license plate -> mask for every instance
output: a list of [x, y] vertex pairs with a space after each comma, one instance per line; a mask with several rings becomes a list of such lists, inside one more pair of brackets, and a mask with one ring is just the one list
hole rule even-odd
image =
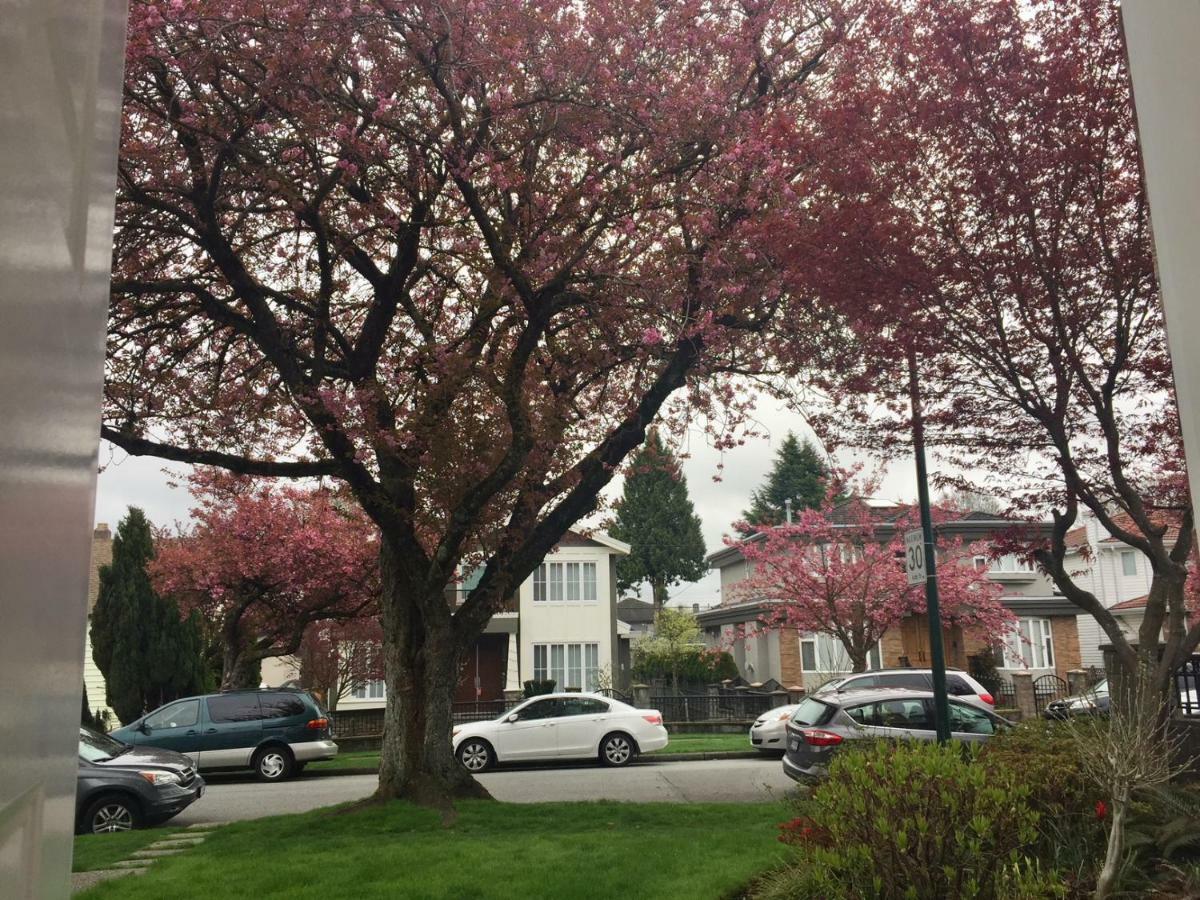
[[796, 739], [791, 739], [789, 742], [790, 750], [799, 750], [800, 746], [800, 741]]

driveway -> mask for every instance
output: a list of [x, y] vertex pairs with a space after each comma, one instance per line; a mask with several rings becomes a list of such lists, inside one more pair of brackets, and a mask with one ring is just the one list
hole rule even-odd
[[[783, 774], [779, 759], [768, 759], [643, 763], [617, 770], [598, 767], [566, 765], [538, 768], [502, 769], [478, 777], [496, 799], [509, 802], [534, 802], [610, 800], [632, 802], [754, 802], [781, 798], [794, 784]], [[374, 791], [378, 778], [373, 775], [345, 776], [306, 775], [294, 781], [277, 784], [263, 784], [246, 777], [212, 776], [205, 797], [171, 821], [175, 825], [229, 821], [300, 812], [362, 798]]]

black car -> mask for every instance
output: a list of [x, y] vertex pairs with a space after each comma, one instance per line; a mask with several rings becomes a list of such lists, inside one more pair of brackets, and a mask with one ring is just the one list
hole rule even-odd
[[159, 824], [173, 817], [203, 795], [205, 784], [187, 757], [173, 751], [146, 747], [135, 747], [81, 726], [79, 745], [79, 764], [76, 798], [76, 833], [99, 833], [125, 831], [142, 826]]

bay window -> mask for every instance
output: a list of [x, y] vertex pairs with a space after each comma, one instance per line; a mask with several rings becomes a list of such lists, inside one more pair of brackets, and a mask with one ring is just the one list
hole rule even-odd
[[597, 583], [596, 562], [551, 562], [540, 565], [535, 572], [533, 578], [534, 602], [576, 602], [593, 603], [597, 601]]

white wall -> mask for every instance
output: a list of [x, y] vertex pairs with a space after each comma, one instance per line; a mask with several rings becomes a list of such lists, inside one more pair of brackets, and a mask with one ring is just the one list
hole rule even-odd
[[520, 629], [520, 678], [522, 682], [534, 678], [534, 645], [554, 643], [597, 643], [601, 668], [607, 664], [615, 676], [618, 666], [613, 634], [615, 618], [615, 590], [609, 558], [615, 551], [599, 546], [565, 546], [547, 555], [545, 562], [591, 562], [596, 564], [596, 601], [592, 603], [535, 601], [532, 575], [521, 587], [519, 593]]

